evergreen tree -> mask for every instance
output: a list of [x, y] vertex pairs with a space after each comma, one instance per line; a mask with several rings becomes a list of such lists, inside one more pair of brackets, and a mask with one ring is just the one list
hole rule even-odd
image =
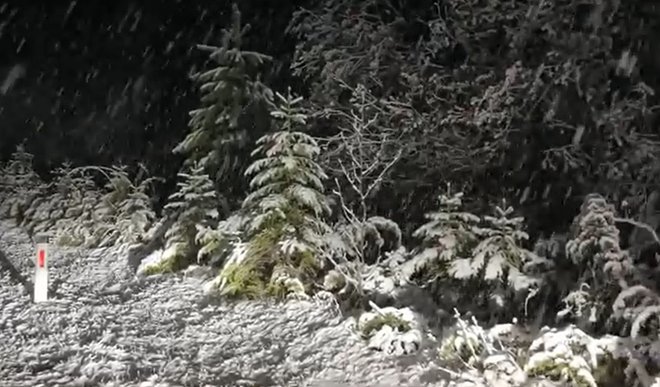
[[210, 52], [209, 57], [215, 64], [213, 68], [193, 74], [193, 79], [199, 86], [201, 94], [201, 107], [190, 112], [191, 118], [189, 122], [190, 132], [182, 142], [175, 147], [174, 152], [187, 155], [187, 165], [197, 162], [211, 174], [216, 182], [233, 177], [227, 172], [238, 170], [240, 152], [249, 142], [246, 123], [244, 119], [247, 111], [262, 102], [272, 100], [272, 91], [258, 80], [258, 67], [271, 58], [257, 52], [241, 50], [243, 36], [248, 30], [250, 25], [242, 26], [240, 12], [234, 3], [231, 29], [225, 29], [221, 47], [198, 45], [199, 49]]
[[156, 215], [152, 208], [151, 199], [148, 192], [150, 185], [154, 178], [148, 178], [141, 181], [132, 182], [124, 167], [113, 167], [109, 181], [106, 185], [108, 192], [103, 198], [103, 202], [111, 209], [110, 213], [114, 219], [116, 239], [111, 243], [135, 243], [141, 241], [156, 218]]
[[216, 226], [218, 215], [218, 202], [213, 183], [208, 175], [204, 173], [204, 169], [199, 163], [195, 163], [190, 169], [189, 173], [179, 173], [180, 180], [177, 184], [180, 189], [169, 197], [169, 202], [165, 207], [166, 211], [176, 215], [176, 220], [170, 229], [165, 234], [167, 248], [162, 261], [158, 267], [151, 268], [148, 272], [169, 272], [179, 270], [187, 266], [197, 254], [199, 248], [196, 239], [199, 228], [212, 228]]
[[257, 297], [264, 294], [279, 295], [305, 292], [303, 283], [316, 276], [321, 265], [320, 256], [323, 238], [328, 229], [322, 218], [331, 211], [326, 202], [322, 180], [327, 177], [316, 161], [321, 149], [312, 137], [295, 129], [306, 124], [306, 118], [298, 106], [302, 98], [285, 97], [277, 92], [276, 96], [282, 105], [270, 114], [281, 123], [280, 131], [265, 135], [259, 139], [252, 155], [262, 155], [246, 171], [246, 175], [251, 176], [250, 187], [252, 191], [243, 202], [243, 210], [252, 217], [252, 222], [247, 226], [246, 235], [249, 239], [248, 250], [244, 260], [232, 264], [224, 269], [221, 275], [226, 284], [223, 288], [224, 294]]
[[280, 108], [271, 113], [274, 118], [282, 121], [281, 130], [264, 136], [257, 141], [258, 147], [254, 150], [253, 155], [262, 154], [263, 157], [255, 161], [246, 171], [246, 175], [253, 175], [249, 185], [252, 190], [243, 203], [243, 208], [253, 213], [255, 217], [250, 227], [250, 232], [255, 236], [274, 223], [284, 222], [296, 229], [297, 235], [311, 245], [317, 244], [317, 233], [321, 217], [330, 212], [324, 193], [323, 180], [328, 178], [316, 160], [321, 151], [315, 139], [305, 133], [295, 130], [297, 126], [305, 125], [306, 117], [298, 106], [302, 100], [301, 96], [294, 99], [290, 94], [286, 97], [276, 93], [277, 98], [282, 102]]
[[5, 186], [9, 189], [32, 189], [39, 185], [41, 182], [39, 177], [33, 169], [33, 162], [34, 156], [26, 151], [24, 144], [20, 144], [16, 147], [16, 151], [12, 153], [11, 158], [3, 169], [3, 186]]
[[425, 214], [428, 221], [414, 232], [413, 236], [422, 240], [422, 248], [403, 266], [404, 276], [409, 277], [425, 268], [431, 270], [435, 276], [440, 272], [444, 273], [450, 264], [458, 259], [469, 258], [473, 249], [478, 243], [478, 238], [476, 234], [477, 227], [480, 222], [480, 218], [472, 213], [463, 211], [463, 192], [451, 194], [448, 184], [447, 193], [439, 195], [439, 210]]
[[18, 225], [23, 223], [24, 211], [28, 209], [31, 202], [46, 188], [42, 181], [33, 168], [33, 160], [34, 156], [26, 151], [24, 145], [20, 143], [7, 164], [0, 172], [2, 177], [0, 180], [0, 217], [10, 217], [15, 219]]

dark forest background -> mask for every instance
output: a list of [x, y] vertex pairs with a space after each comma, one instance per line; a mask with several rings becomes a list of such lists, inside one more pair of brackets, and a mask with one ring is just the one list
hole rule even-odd
[[[262, 80], [274, 90], [285, 92], [288, 86], [306, 98], [311, 112], [348, 105], [350, 97], [342, 86], [365, 85], [374, 98], [386, 105], [390, 115], [381, 125], [394, 132], [404, 154], [369, 205], [371, 211], [397, 220], [408, 231], [418, 225], [424, 213], [435, 207], [435, 198], [450, 183], [465, 193], [472, 207], [485, 208], [505, 198], [526, 217], [531, 234], [567, 228], [587, 193], [598, 191], [623, 210], [635, 213], [660, 181], [657, 99], [660, 62], [660, 6], [654, 1], [477, 1], [383, 0], [275, 1], [238, 1], [244, 22], [252, 26], [241, 47], [273, 56], [274, 60], [263, 68]], [[0, 129], [0, 156], [4, 162], [22, 141], [35, 158], [36, 170], [45, 176], [66, 160], [78, 165], [142, 164], [154, 175], [167, 178], [158, 195], [163, 201], [172, 191], [183, 159], [171, 151], [188, 133], [188, 112], [199, 104], [199, 96], [189, 75], [208, 65], [208, 54], [195, 48], [196, 44], [220, 45], [221, 30], [231, 23], [230, 1], [43, 1], [17, 1], [0, 3], [0, 75]], [[319, 137], [332, 136], [338, 123], [319, 114], [310, 124], [309, 131]]]
[[[3, 122], [0, 143], [1, 159], [6, 160], [18, 144], [25, 140], [27, 150], [35, 155], [35, 168], [44, 175], [67, 160], [76, 165], [121, 163], [132, 165], [142, 161], [154, 175], [175, 177], [182, 159], [171, 152], [187, 131], [188, 113], [199, 101], [188, 75], [205, 64], [208, 55], [195, 48], [197, 43], [220, 44], [221, 29], [231, 23], [231, 1], [196, 1], [192, 6], [184, 1], [164, 1], [143, 2], [127, 1], [106, 2], [94, 1], [3, 2], [0, 8], [0, 28], [1, 66], [13, 87], [0, 95], [0, 118]], [[255, 24], [245, 43], [253, 49], [263, 51], [281, 58], [283, 69], [295, 46], [283, 33], [294, 9], [301, 4], [282, 2], [242, 1], [240, 5], [245, 19]], [[271, 68], [270, 80], [276, 84], [288, 81], [287, 72]]]

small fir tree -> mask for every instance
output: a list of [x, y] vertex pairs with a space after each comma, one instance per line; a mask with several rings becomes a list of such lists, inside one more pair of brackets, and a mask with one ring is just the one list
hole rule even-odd
[[528, 251], [522, 248], [522, 243], [528, 239], [528, 235], [524, 230], [524, 217], [511, 217], [515, 210], [503, 200], [501, 206], [495, 206], [495, 216], [483, 216], [484, 227], [473, 228], [480, 242], [473, 250], [471, 258], [458, 260], [451, 269], [451, 274], [456, 278], [468, 278], [474, 276], [480, 276], [487, 281], [494, 281], [502, 278], [505, 273], [517, 276]]
[[252, 191], [243, 202], [243, 210], [252, 215], [254, 220], [248, 225], [249, 250], [245, 260], [225, 270], [228, 285], [224, 292], [237, 295], [249, 291], [248, 296], [256, 296], [262, 291], [279, 295], [291, 290], [278, 288], [275, 277], [284, 272], [289, 276], [303, 281], [315, 276], [320, 265], [319, 255], [321, 251], [323, 237], [328, 228], [322, 218], [330, 211], [324, 195], [323, 179], [327, 176], [316, 161], [320, 151], [318, 143], [310, 136], [295, 129], [306, 124], [306, 117], [298, 107], [303, 98], [293, 98], [290, 94], [286, 97], [278, 93], [276, 97], [282, 105], [270, 114], [282, 124], [279, 131], [266, 135], [259, 139], [252, 155], [263, 155], [246, 170], [246, 175], [251, 176], [250, 187]]
[[109, 182], [105, 185], [109, 192], [104, 196], [104, 200], [112, 210], [111, 213], [114, 217], [116, 226], [115, 229], [118, 236], [114, 243], [131, 243], [141, 242], [150, 227], [156, 219], [156, 215], [152, 208], [151, 198], [148, 193], [150, 185], [154, 178], [148, 178], [141, 181], [133, 183], [124, 168], [120, 167], [114, 167]]
[[10, 190], [13, 189], [29, 189], [34, 188], [41, 183], [39, 176], [36, 173], [33, 168], [33, 162], [34, 156], [25, 150], [25, 146], [23, 144], [19, 144], [8, 162], [3, 169], [3, 186]]
[[258, 67], [271, 58], [257, 52], [241, 50], [242, 39], [250, 25], [241, 26], [241, 16], [238, 8], [234, 3], [231, 29], [225, 29], [221, 47], [199, 45], [198, 48], [210, 52], [209, 57], [216, 65], [210, 69], [194, 74], [192, 78], [198, 84], [201, 95], [201, 107], [190, 112], [191, 118], [189, 122], [190, 132], [181, 143], [174, 148], [174, 152], [187, 155], [187, 166], [197, 161], [208, 172], [213, 171], [212, 179], [217, 182], [232, 177], [228, 172], [235, 170], [239, 161], [238, 156], [249, 142], [246, 124], [242, 122], [245, 112], [253, 103], [272, 100], [272, 91], [258, 80]]
[[271, 115], [282, 122], [281, 130], [264, 136], [257, 141], [258, 146], [254, 151], [252, 156], [260, 154], [265, 156], [257, 160], [245, 171], [247, 176], [253, 175], [249, 187], [253, 190], [244, 201], [243, 208], [255, 214], [255, 218], [249, 228], [252, 235], [257, 235], [269, 227], [272, 222], [284, 222], [294, 227], [300, 237], [311, 245], [318, 244], [317, 232], [322, 223], [320, 219], [330, 212], [324, 193], [323, 181], [327, 176], [316, 160], [320, 152], [318, 144], [311, 136], [295, 130], [297, 126], [306, 125], [306, 118], [298, 106], [302, 100], [301, 96], [294, 99], [290, 94], [286, 97], [278, 93], [277, 97], [281, 103], [280, 108]]
[[445, 272], [450, 264], [457, 259], [470, 257], [472, 250], [478, 243], [478, 239], [475, 233], [476, 228], [480, 221], [479, 217], [471, 213], [462, 211], [463, 192], [451, 194], [448, 187], [447, 193], [439, 195], [439, 211], [426, 214], [428, 222], [415, 231], [413, 236], [422, 239], [423, 248], [409, 261], [402, 267], [403, 275], [408, 278], [429, 266], [433, 266], [432, 271]]
[[24, 145], [20, 144], [12, 155], [9, 161], [0, 172], [2, 177], [0, 180], [0, 218], [13, 218], [17, 224], [22, 224], [24, 219], [24, 211], [28, 209], [32, 201], [42, 193], [46, 186], [42, 181], [33, 168], [33, 160], [34, 156], [26, 151]]
[[170, 229], [165, 233], [166, 243], [166, 251], [161, 263], [147, 270], [147, 273], [162, 272], [173, 272], [184, 268], [191, 263], [200, 247], [197, 243], [196, 238], [199, 228], [212, 228], [216, 227], [219, 214], [217, 196], [213, 184], [208, 174], [204, 174], [204, 169], [199, 163], [195, 163], [190, 169], [189, 173], [179, 173], [178, 191], [169, 196], [169, 203], [165, 206], [165, 210], [176, 216], [176, 220]]

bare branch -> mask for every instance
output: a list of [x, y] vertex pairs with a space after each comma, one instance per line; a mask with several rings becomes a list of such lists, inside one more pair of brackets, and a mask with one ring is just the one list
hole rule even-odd
[[368, 197], [373, 189], [383, 180], [385, 175], [394, 165], [400, 159], [402, 154], [402, 150], [400, 148], [396, 156], [382, 169], [380, 174], [379, 175], [374, 181], [367, 189], [365, 196]]
[[651, 235], [655, 243], [660, 246], [660, 239], [654, 229], [649, 225], [645, 223], [636, 221], [628, 218], [623, 218], [615, 217], [613, 221], [621, 223], [626, 223], [645, 230]]
[[361, 221], [366, 221], [368, 209], [367, 201], [382, 185], [395, 164], [401, 159], [404, 153], [398, 140], [401, 132], [389, 126], [385, 117], [391, 117], [393, 112], [400, 112], [409, 107], [395, 106], [388, 101], [381, 100], [374, 96], [362, 86], [354, 88], [342, 83], [342, 86], [352, 91], [352, 106], [348, 111], [335, 108], [325, 110], [322, 116], [336, 118], [339, 131], [336, 135], [324, 140], [323, 144], [328, 151], [325, 156], [329, 163], [329, 170], [342, 177], [346, 182], [343, 187], [343, 191], [349, 189], [355, 193], [357, 199], [349, 204], [344, 202], [345, 207], [360, 208], [360, 213], [357, 217]]

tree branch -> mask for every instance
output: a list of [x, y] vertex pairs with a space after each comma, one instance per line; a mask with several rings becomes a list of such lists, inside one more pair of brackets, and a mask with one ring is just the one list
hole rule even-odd
[[660, 239], [654, 229], [649, 225], [645, 223], [636, 221], [628, 218], [615, 217], [613, 221], [620, 223], [626, 223], [645, 230], [651, 235], [655, 243], [660, 246]]

